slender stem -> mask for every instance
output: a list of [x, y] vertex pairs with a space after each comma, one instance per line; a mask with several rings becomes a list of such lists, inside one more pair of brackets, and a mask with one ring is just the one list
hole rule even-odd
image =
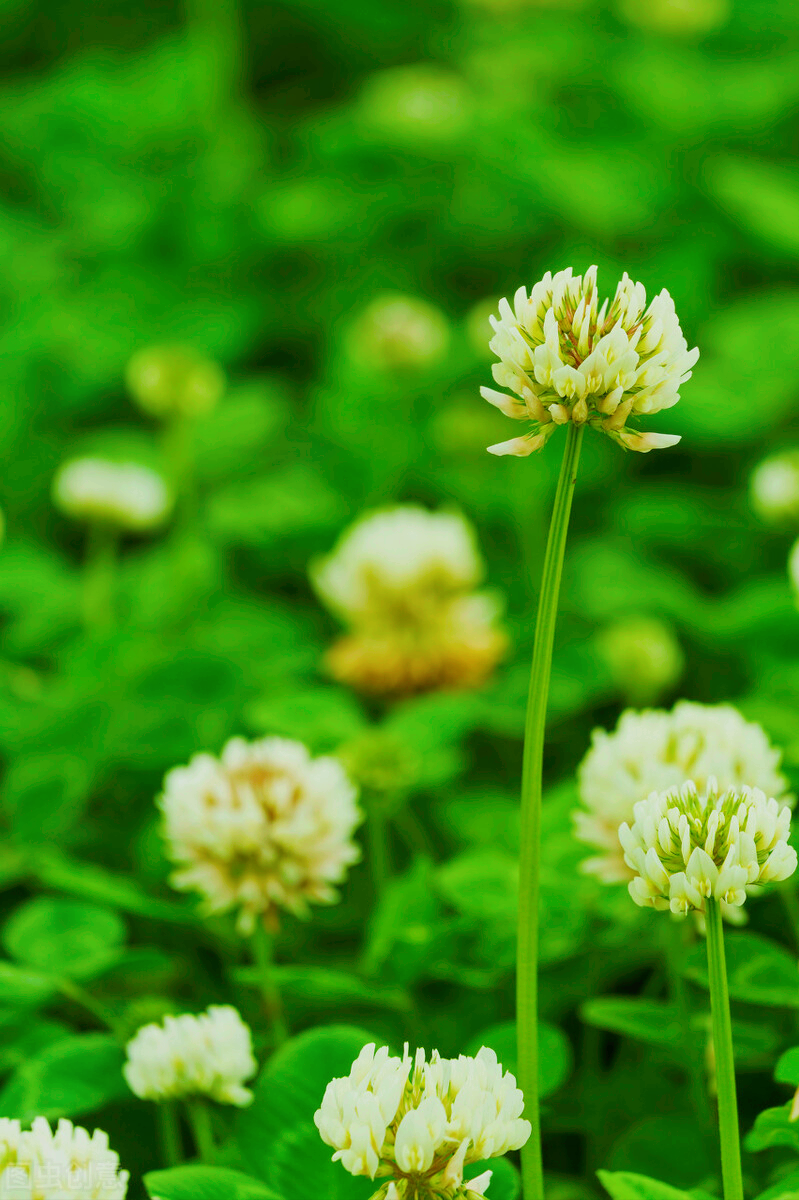
[[199, 1158], [206, 1164], [214, 1162], [216, 1153], [216, 1148], [212, 1125], [212, 1117], [209, 1105], [202, 1100], [194, 1100], [187, 1103], [187, 1109], [189, 1121]]
[[81, 1007], [95, 1018], [99, 1024], [105, 1027], [122, 1039], [122, 1032], [120, 1024], [115, 1014], [103, 1004], [94, 998], [91, 993], [73, 980], [64, 977], [57, 979], [57, 987], [61, 994]]
[[538, 978], [540, 831], [543, 759], [546, 715], [556, 618], [565, 547], [582, 437], [582, 427], [569, 423], [547, 543], [536, 626], [526, 721], [521, 801], [520, 886], [517, 964], [517, 1028], [519, 1083], [525, 1098], [525, 1114], [532, 1126], [531, 1137], [522, 1151], [523, 1200], [542, 1200], [544, 1191], [538, 1089]]
[[281, 997], [274, 976], [273, 967], [274, 963], [273, 940], [262, 922], [258, 922], [253, 938], [253, 956], [260, 975], [261, 992], [264, 1000], [264, 1006], [272, 1028], [274, 1046], [278, 1046], [287, 1039], [288, 1033]]
[[177, 1110], [174, 1102], [166, 1101], [157, 1104], [159, 1134], [164, 1161], [167, 1167], [174, 1167], [181, 1163], [183, 1156], [183, 1147]]
[[682, 1050], [685, 1070], [689, 1080], [692, 1101], [697, 1121], [707, 1134], [710, 1128], [710, 1117], [707, 1088], [702, 1056], [692, 1025], [690, 999], [683, 975], [684, 957], [683, 924], [675, 920], [668, 921], [666, 957], [671, 998], [678, 1011], [681, 1029]]
[[104, 523], [94, 522], [89, 529], [84, 570], [83, 595], [83, 612], [85, 624], [91, 628], [106, 628], [112, 625], [114, 617], [114, 598], [118, 534], [114, 528]]
[[390, 845], [389, 844], [389, 826], [381, 797], [373, 794], [368, 797], [367, 812], [371, 873], [376, 894], [380, 898], [392, 874]]
[[714, 1050], [716, 1070], [719, 1124], [724, 1200], [743, 1200], [743, 1190], [731, 1020], [724, 947], [722, 918], [719, 904], [714, 898], [708, 898], [706, 908], [707, 946]]

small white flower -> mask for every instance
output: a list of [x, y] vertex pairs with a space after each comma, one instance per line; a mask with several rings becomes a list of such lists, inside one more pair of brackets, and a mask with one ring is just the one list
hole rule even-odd
[[251, 1033], [235, 1008], [228, 1006], [212, 1006], [200, 1016], [185, 1014], [177, 1017], [167, 1016], [161, 1024], [149, 1024], [141, 1028], [128, 1044], [124, 1075], [132, 1091], [142, 1099], [159, 1101], [192, 1096], [204, 1096], [223, 1104], [246, 1106], [253, 1100], [253, 1093], [243, 1084], [256, 1073], [257, 1063], [253, 1056]]
[[259, 918], [274, 926], [280, 909], [305, 916], [309, 903], [333, 903], [338, 897], [333, 885], [342, 881], [348, 867], [360, 857], [352, 836], [361, 819], [356, 791], [338, 760], [330, 757], [312, 758], [303, 744], [278, 737], [251, 742], [238, 738], [228, 741], [219, 760], [208, 754], [195, 755], [187, 765], [168, 772], [160, 800], [168, 855], [178, 868], [171, 880], [176, 888], [201, 892], [211, 913], [237, 909], [239, 931], [251, 934]]
[[753, 473], [750, 482], [750, 495], [753, 509], [763, 519], [771, 523], [799, 522], [799, 448], [768, 458], [760, 463]]
[[787, 879], [797, 868], [797, 854], [789, 845], [790, 809], [757, 789], [735, 786], [722, 791], [713, 777], [700, 792], [692, 781], [661, 793], [655, 792], [634, 806], [634, 825], [622, 824], [618, 832], [625, 860], [633, 876], [628, 886], [631, 896], [638, 905], [670, 910], [681, 917], [693, 909], [703, 913], [707, 899], [712, 897], [728, 908], [740, 908], [745, 902], [749, 886]]
[[353, 1065], [349, 1076], [330, 1081], [314, 1119], [323, 1141], [334, 1149], [334, 1156], [351, 1174], [390, 1179], [376, 1194], [381, 1200], [464, 1200], [484, 1194], [492, 1172], [464, 1182], [464, 1170], [467, 1164], [520, 1148], [529, 1138], [531, 1126], [523, 1117], [524, 1100], [513, 1076], [503, 1070], [493, 1051], [483, 1048], [475, 1058], [443, 1059], [434, 1051], [429, 1062], [421, 1049], [411, 1058], [407, 1045], [402, 1058], [389, 1056], [387, 1051], [368, 1044]]
[[138, 464], [113, 462], [97, 458], [80, 458], [66, 463], [56, 475], [53, 486], [53, 497], [56, 504], [66, 515], [83, 521], [109, 525], [134, 532], [146, 531], [162, 524], [171, 511], [172, 501], [165, 482], [156, 472]]
[[15, 1200], [125, 1200], [129, 1177], [128, 1172], [119, 1169], [119, 1156], [109, 1148], [108, 1135], [98, 1129], [91, 1136], [85, 1128], [73, 1126], [69, 1120], [61, 1119], [54, 1131], [44, 1117], [36, 1117], [30, 1131], [23, 1131], [18, 1120], [0, 1118], [0, 1196]]
[[672, 407], [679, 399], [679, 387], [689, 379], [700, 352], [688, 349], [669, 292], [661, 291], [646, 308], [645, 287], [624, 275], [613, 299], [598, 303], [596, 267], [592, 266], [584, 276], [574, 277], [570, 268], [553, 275], [549, 271], [528, 293], [524, 287], [517, 289], [512, 307], [505, 298], [499, 302], [499, 316], [490, 318], [495, 333], [489, 345], [500, 361], [492, 369], [496, 383], [515, 392], [515, 398], [486, 386], [480, 390], [484, 398], [510, 417], [530, 422], [530, 433], [490, 447], [492, 454], [526, 456], [544, 446], [560, 423], [590, 424], [628, 449], [642, 452], [674, 445], [679, 436], [642, 432], [627, 426], [627, 421]]
[[579, 768], [579, 787], [582, 809], [574, 814], [576, 836], [600, 852], [585, 862], [584, 869], [610, 883], [630, 880], [630, 872], [620, 852], [617, 832], [621, 822], [633, 823], [633, 805], [653, 792], [662, 792], [691, 778], [701, 790], [712, 775], [722, 787], [751, 785], [785, 801], [789, 785], [780, 771], [780, 753], [771, 746], [761, 726], [747, 720], [730, 705], [708, 706], [680, 700], [673, 710], [625, 711], [614, 731], [595, 730], [591, 748]]
[[402, 694], [444, 687], [470, 686], [482, 682], [503, 655], [507, 641], [498, 626], [499, 607], [492, 596], [476, 590], [485, 572], [473, 529], [459, 513], [431, 512], [410, 504], [364, 516], [343, 534], [330, 556], [311, 567], [311, 578], [321, 599], [350, 630], [329, 650], [326, 662], [333, 676], [366, 692]]

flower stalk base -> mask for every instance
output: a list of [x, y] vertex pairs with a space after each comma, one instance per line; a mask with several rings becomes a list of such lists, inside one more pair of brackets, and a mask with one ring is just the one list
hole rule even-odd
[[706, 907], [707, 947], [714, 1051], [715, 1055], [724, 1200], [743, 1200], [743, 1190], [731, 1020], [724, 947], [722, 916], [719, 902], [709, 897]]

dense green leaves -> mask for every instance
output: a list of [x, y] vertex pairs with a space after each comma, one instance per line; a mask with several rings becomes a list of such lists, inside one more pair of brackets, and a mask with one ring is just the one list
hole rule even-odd
[[260, 1182], [236, 1171], [217, 1167], [188, 1165], [161, 1171], [151, 1171], [145, 1177], [145, 1184], [152, 1200], [218, 1200], [222, 1194], [229, 1200], [280, 1200], [277, 1194]]

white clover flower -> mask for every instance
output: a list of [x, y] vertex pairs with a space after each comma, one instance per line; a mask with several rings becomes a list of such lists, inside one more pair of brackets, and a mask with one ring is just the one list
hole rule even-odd
[[312, 758], [303, 744], [277, 737], [251, 742], [238, 738], [228, 741], [219, 759], [207, 754], [195, 755], [187, 765], [168, 772], [160, 800], [168, 856], [179, 867], [171, 879], [175, 887], [203, 894], [208, 912], [238, 911], [238, 929], [244, 935], [253, 931], [259, 918], [274, 927], [281, 908], [302, 916], [307, 912], [309, 902], [330, 903], [338, 899], [333, 884], [343, 881], [347, 867], [359, 859], [359, 850], [351, 837], [361, 819], [355, 789], [338, 761], [330, 757]]
[[682, 700], [672, 710], [624, 711], [614, 731], [594, 730], [591, 748], [580, 766], [578, 776], [580, 798], [583, 808], [574, 814], [576, 836], [600, 852], [583, 864], [583, 869], [609, 883], [627, 881], [631, 875], [619, 848], [617, 832], [621, 822], [632, 822], [634, 804], [654, 792], [662, 792], [691, 778], [701, 790], [713, 776], [722, 788], [749, 785], [787, 801], [788, 782], [780, 772], [780, 753], [771, 745], [762, 727], [745, 719], [732, 705], [707, 706]]
[[106, 524], [134, 532], [146, 531], [162, 524], [171, 510], [172, 500], [166, 484], [160, 475], [146, 467], [132, 463], [122, 463], [90, 457], [72, 460], [64, 465], [56, 475], [53, 487], [53, 501], [66, 515], [83, 521]]
[[634, 874], [627, 887], [636, 904], [670, 911], [682, 917], [692, 910], [704, 912], [706, 899], [713, 897], [726, 907], [742, 907], [751, 886], [788, 879], [797, 867], [797, 853], [787, 842], [790, 830], [790, 809], [758, 789], [734, 786], [723, 791], [712, 777], [701, 791], [692, 780], [635, 804], [632, 829], [625, 821], [618, 830], [626, 864]]
[[126, 1047], [127, 1059], [123, 1070], [126, 1081], [135, 1095], [143, 1099], [160, 1101], [193, 1096], [207, 1097], [220, 1103], [242, 1107], [251, 1103], [254, 1093], [243, 1084], [257, 1072], [257, 1063], [253, 1055], [251, 1033], [236, 1009], [230, 1006], [212, 1006], [202, 1015], [183, 1014], [177, 1017], [166, 1016], [162, 1024], [153, 1023], [141, 1027]]
[[85, 1128], [75, 1127], [69, 1120], [61, 1119], [54, 1131], [44, 1117], [36, 1117], [30, 1131], [23, 1131], [18, 1120], [0, 1118], [0, 1196], [9, 1200], [124, 1200], [127, 1192], [129, 1173], [119, 1169], [119, 1156], [109, 1148], [108, 1135], [98, 1129], [91, 1136]]
[[418, 1050], [412, 1060], [406, 1045], [402, 1058], [390, 1056], [386, 1047], [365, 1046], [347, 1077], [331, 1080], [314, 1120], [324, 1142], [335, 1150], [334, 1156], [350, 1174], [390, 1180], [374, 1194], [382, 1200], [463, 1200], [483, 1195], [492, 1175], [489, 1171], [465, 1183], [464, 1172], [466, 1165], [520, 1148], [529, 1138], [532, 1126], [523, 1118], [524, 1100], [513, 1076], [502, 1069], [494, 1052], [484, 1047], [474, 1058], [441, 1059], [434, 1050], [428, 1063], [424, 1050]]
[[753, 472], [750, 482], [750, 496], [753, 509], [764, 520], [776, 524], [793, 521], [799, 522], [799, 450], [793, 450], [765, 459]]
[[506, 640], [498, 626], [499, 606], [494, 596], [474, 590], [484, 575], [484, 566], [472, 527], [458, 513], [432, 512], [411, 504], [366, 515], [344, 533], [330, 556], [311, 567], [311, 579], [321, 599], [352, 631], [333, 645], [326, 658], [333, 676], [366, 692], [401, 694], [443, 687], [472, 686], [483, 681], [505, 652]]
[[679, 386], [689, 379], [700, 352], [688, 349], [669, 292], [661, 291], [646, 308], [645, 287], [624, 275], [613, 299], [599, 306], [595, 266], [583, 276], [573, 277], [571, 268], [546, 276], [534, 286], [529, 297], [523, 285], [515, 293], [513, 309], [505, 298], [499, 302], [499, 317], [490, 318], [495, 332], [489, 346], [501, 361], [492, 368], [496, 383], [515, 392], [515, 397], [483, 386], [481, 395], [510, 417], [531, 422], [530, 433], [490, 447], [491, 454], [525, 456], [543, 447], [558, 425], [588, 423], [628, 449], [642, 452], [674, 445], [679, 436], [640, 432], [626, 423], [671, 407], [679, 401]]
[[389, 294], [375, 299], [354, 322], [349, 335], [349, 349], [355, 359], [382, 370], [419, 371], [433, 366], [447, 354], [450, 337], [449, 325], [444, 313], [419, 297]]

